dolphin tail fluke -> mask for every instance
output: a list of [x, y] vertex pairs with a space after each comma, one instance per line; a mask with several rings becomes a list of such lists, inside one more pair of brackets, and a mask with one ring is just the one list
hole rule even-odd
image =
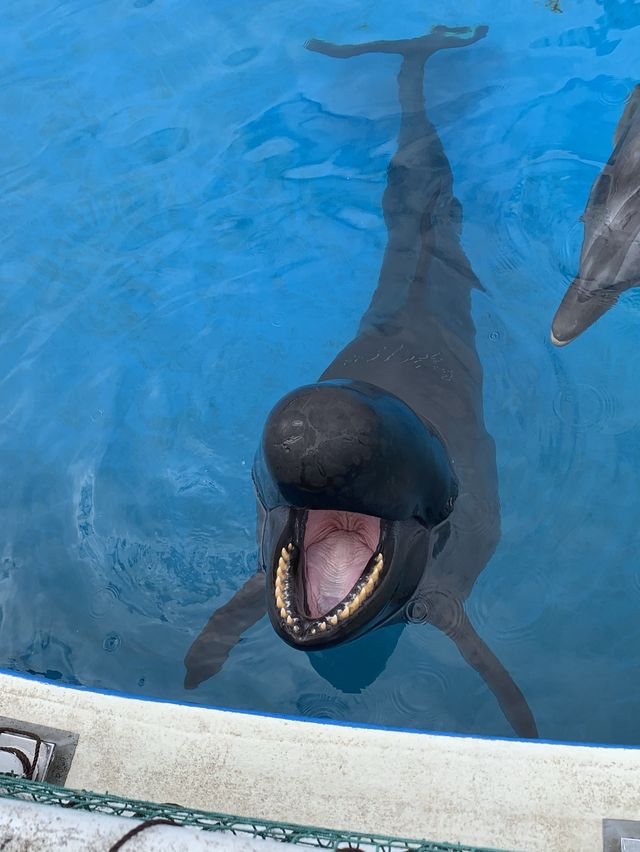
[[479, 26], [475, 28], [436, 26], [427, 34], [421, 37], [411, 39], [389, 40], [381, 40], [360, 44], [348, 44], [340, 45], [316, 39], [311, 39], [304, 44], [307, 49], [335, 58], [343, 59], [368, 53], [388, 53], [401, 55], [406, 59], [414, 57], [423, 61], [438, 50], [472, 44], [485, 36], [488, 30], [487, 26]]
[[244, 632], [264, 616], [266, 611], [265, 596], [265, 574], [259, 571], [245, 583], [225, 605], [215, 611], [188, 651], [184, 660], [186, 672], [183, 686], [187, 689], [194, 689], [219, 671]]

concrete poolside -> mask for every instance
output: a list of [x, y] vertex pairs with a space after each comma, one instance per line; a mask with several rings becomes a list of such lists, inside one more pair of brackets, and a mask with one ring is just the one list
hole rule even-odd
[[640, 750], [439, 735], [314, 722], [130, 698], [57, 685], [4, 673], [0, 675], [0, 714], [27, 723], [52, 726], [80, 735], [65, 786], [156, 802], [174, 802], [187, 807], [297, 824], [531, 852], [601, 852], [603, 819], [640, 819]]

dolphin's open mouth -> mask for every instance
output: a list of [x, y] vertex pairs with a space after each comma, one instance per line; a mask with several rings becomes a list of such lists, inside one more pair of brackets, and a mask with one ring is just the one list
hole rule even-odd
[[385, 578], [384, 545], [388, 523], [378, 518], [358, 513], [333, 510], [298, 510], [291, 530], [291, 538], [275, 555], [273, 569], [273, 592], [275, 607], [284, 629], [296, 640], [323, 634], [326, 637], [369, 609], [373, 598]]

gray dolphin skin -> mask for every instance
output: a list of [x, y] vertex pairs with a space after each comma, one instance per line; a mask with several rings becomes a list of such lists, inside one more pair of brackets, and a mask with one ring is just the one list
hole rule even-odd
[[583, 218], [585, 229], [578, 274], [569, 287], [552, 321], [551, 340], [556, 346], [564, 346], [576, 338], [612, 307], [624, 291], [640, 285], [640, 84], [632, 92], [617, 126], [614, 137], [614, 149], [606, 165], [593, 184]]
[[466, 661], [485, 679], [518, 737], [537, 737], [535, 720], [518, 686], [472, 626], [462, 605], [492, 555], [501, 534], [495, 446], [483, 423], [482, 369], [476, 350], [471, 308], [472, 289], [481, 287], [460, 244], [462, 209], [454, 195], [451, 169], [436, 130], [427, 117], [424, 100], [425, 61], [438, 50], [470, 45], [484, 37], [487, 29], [437, 27], [421, 38], [342, 46], [313, 39], [307, 49], [339, 60], [367, 53], [396, 53], [402, 58], [398, 79], [401, 120], [397, 150], [389, 165], [383, 207], [388, 239], [377, 287], [354, 340], [341, 351], [316, 383], [294, 390], [277, 403], [266, 420], [253, 471], [259, 510], [258, 533], [260, 570], [229, 603], [214, 614], [187, 654], [185, 687], [194, 687], [218, 670], [244, 631], [267, 612], [275, 630], [290, 646], [314, 653], [356, 639], [378, 627], [409, 622], [431, 623], [451, 638]]

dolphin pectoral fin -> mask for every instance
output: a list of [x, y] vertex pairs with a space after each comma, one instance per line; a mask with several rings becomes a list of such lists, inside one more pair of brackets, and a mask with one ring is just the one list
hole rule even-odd
[[518, 737], [529, 739], [538, 738], [536, 722], [523, 694], [507, 670], [476, 632], [464, 611], [463, 616], [452, 631], [447, 631], [464, 659], [479, 673], [496, 698], [504, 714]]
[[436, 594], [428, 596], [424, 603], [429, 614], [425, 619], [444, 633], [454, 642], [458, 650], [467, 663], [479, 673], [496, 698], [504, 714], [518, 737], [528, 739], [538, 738], [537, 727], [532, 713], [523, 694], [506, 669], [477, 633], [468, 618], [461, 602], [450, 597]]
[[185, 689], [193, 689], [220, 671], [231, 651], [240, 640], [242, 634], [263, 617], [266, 611], [265, 596], [265, 576], [263, 572], [257, 572], [247, 581], [226, 604], [212, 614], [207, 623], [189, 649], [184, 660], [186, 671], [184, 682]]

